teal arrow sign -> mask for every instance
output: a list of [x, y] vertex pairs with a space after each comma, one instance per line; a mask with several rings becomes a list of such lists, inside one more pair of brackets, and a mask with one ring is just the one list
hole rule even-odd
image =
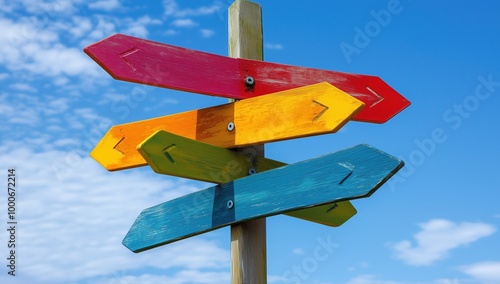
[[247, 220], [275, 215], [334, 202], [359, 198], [368, 197], [404, 165], [402, 161], [368, 145], [359, 145], [338, 152], [242, 178], [183, 196], [173, 200], [165, 202], [142, 211], [123, 240], [123, 244], [134, 252], [140, 252], [229, 225]]

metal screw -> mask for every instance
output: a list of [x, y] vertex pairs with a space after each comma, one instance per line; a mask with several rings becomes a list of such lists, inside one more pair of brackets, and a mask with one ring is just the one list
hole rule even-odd
[[248, 174], [251, 175], [256, 174], [257, 173], [255, 169], [254, 168], [250, 168]]
[[234, 204], [235, 203], [231, 200], [228, 200], [226, 205], [228, 209], [229, 209], [233, 208]]
[[233, 122], [229, 122], [227, 126], [227, 130], [231, 132], [232, 131], [234, 130], [235, 126]]
[[245, 79], [245, 84], [249, 87], [253, 87], [253, 86], [255, 83], [255, 81], [253, 77], [249, 76], [248, 75]]

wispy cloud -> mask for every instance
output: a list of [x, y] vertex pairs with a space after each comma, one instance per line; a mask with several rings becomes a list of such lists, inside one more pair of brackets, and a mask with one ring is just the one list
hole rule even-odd
[[164, 35], [171, 36], [179, 34], [177, 33], [179, 32], [173, 29], [168, 29], [164, 32], [163, 33]]
[[[2, 128], [14, 125], [18, 125], [35, 126], [41, 121], [41, 113], [34, 107], [39, 105], [36, 99], [30, 99], [24, 100], [25, 96], [20, 94], [13, 95], [11, 94], [2, 94], [0, 97], [0, 117], [3, 121], [7, 122], [7, 125], [1, 125]], [[12, 135], [18, 134], [16, 132], [12, 131]], [[17, 130], [20, 131], [19, 127]]]
[[72, 20], [72, 24], [67, 28], [68, 32], [76, 38], [80, 38], [86, 35], [93, 27], [91, 20], [88, 18], [77, 16], [73, 16], [71, 22]]
[[149, 35], [148, 26], [155, 25], [161, 25], [163, 21], [156, 19], [154, 19], [148, 16], [144, 16], [136, 20], [129, 18], [125, 19], [123, 23], [127, 26], [123, 31], [123, 33], [134, 36], [139, 37], [145, 38]]
[[193, 9], [189, 8], [183, 9], [179, 7], [177, 1], [173, 0], [163, 0], [164, 12], [165, 16], [184, 17], [200, 16], [213, 14], [219, 11], [222, 7], [220, 0], [209, 6], [203, 6]]
[[203, 37], [206, 38], [212, 37], [215, 33], [213, 30], [207, 29], [201, 29], [200, 31]]
[[59, 36], [56, 32], [46, 29], [33, 30], [27, 33], [26, 28], [22, 23], [14, 22], [8, 19], [0, 19], [0, 30], [10, 31], [9, 32], [0, 34], [0, 40], [5, 43], [3, 46], [3, 51], [0, 55], [0, 64], [5, 65], [9, 71], [27, 71], [37, 75], [48, 76], [57, 76], [63, 74], [71, 76], [80, 75], [97, 76], [97, 67], [83, 54], [79, 48], [66, 46], [60, 42]]
[[375, 275], [360, 275], [351, 279], [347, 282], [344, 284], [406, 284], [402, 282], [401, 282], [385, 280], [381, 280]]
[[200, 283], [208, 284], [229, 283], [230, 279], [230, 273], [226, 271], [218, 272], [204, 272], [196, 270], [183, 270], [171, 276], [147, 274], [145, 274], [138, 276], [129, 276], [115, 277], [112, 279], [101, 279], [88, 283], [91, 284], [98, 284], [121, 283], [148, 284], [164, 284], [162, 283], [177, 284]]
[[392, 246], [398, 258], [402, 260], [407, 264], [416, 266], [429, 265], [446, 257], [450, 251], [459, 247], [467, 245], [492, 234], [496, 231], [495, 227], [489, 224], [481, 223], [456, 223], [442, 219], [434, 219], [419, 225], [421, 229], [414, 237], [417, 243], [413, 245], [409, 240], [404, 240], [397, 243]]
[[176, 27], [186, 28], [189, 27], [194, 27], [198, 25], [197, 23], [190, 19], [175, 19], [171, 24]]
[[47, 15], [51, 17], [55, 15], [70, 15], [78, 11], [78, 6], [85, 0], [61, 1], [47, 1], [27, 0], [19, 1], [27, 12], [31, 14], [38, 15]]
[[284, 48], [283, 45], [279, 44], [267, 43], [263, 46], [267, 49], [274, 50], [282, 50]]
[[500, 283], [500, 261], [490, 262], [481, 262], [461, 267], [460, 270], [464, 273], [480, 281], [485, 284], [495, 284]]
[[28, 84], [22, 83], [14, 83], [10, 85], [10, 88], [19, 91], [36, 92], [37, 92], [37, 89], [32, 86]]
[[144, 108], [144, 111], [147, 112], [161, 108], [165, 107], [167, 105], [175, 105], [179, 103], [179, 101], [175, 99], [167, 97], [152, 105]]
[[305, 253], [303, 249], [301, 248], [294, 248], [292, 251], [292, 253], [297, 255], [301, 255]]
[[88, 4], [88, 7], [91, 9], [99, 10], [110, 11], [117, 9], [121, 7], [120, 2], [117, 0], [98, 0], [100, 1], [93, 2]]

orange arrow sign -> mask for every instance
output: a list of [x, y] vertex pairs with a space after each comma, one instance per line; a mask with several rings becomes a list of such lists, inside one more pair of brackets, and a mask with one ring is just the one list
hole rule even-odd
[[113, 126], [96, 146], [90, 155], [104, 167], [109, 170], [118, 170], [147, 165], [146, 162], [136, 149], [137, 145], [156, 131], [161, 130], [217, 146], [226, 148], [241, 147], [256, 144], [308, 136], [336, 132], [358, 112], [364, 107], [364, 103], [328, 83], [319, 83], [312, 85], [298, 88], [218, 106], [119, 125]]

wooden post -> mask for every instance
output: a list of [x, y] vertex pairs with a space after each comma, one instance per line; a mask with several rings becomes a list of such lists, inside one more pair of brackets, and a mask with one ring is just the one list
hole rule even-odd
[[[231, 284], [263, 284], [267, 283], [267, 264], [266, 241], [266, 219], [262, 218], [246, 222], [231, 226]], [[236, 0], [229, 8], [228, 12], [229, 56], [233, 57], [259, 60], [263, 60], [263, 47], [262, 12], [260, 5], [246, 0]], [[238, 150], [262, 157], [264, 156], [264, 145], [247, 147]]]

